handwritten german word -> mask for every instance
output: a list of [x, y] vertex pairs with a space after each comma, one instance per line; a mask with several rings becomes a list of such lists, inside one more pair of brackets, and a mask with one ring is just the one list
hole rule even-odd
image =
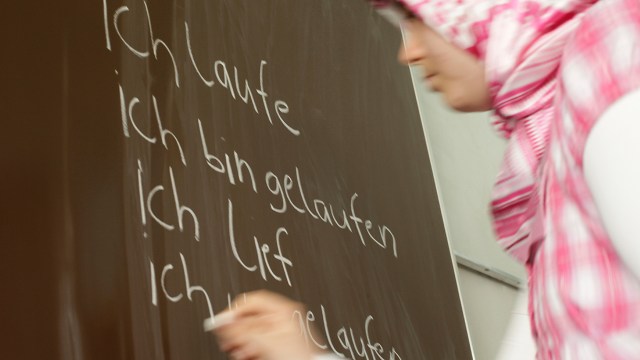
[[[353, 328], [342, 326], [333, 334], [328, 322], [325, 307], [320, 304], [320, 313], [321, 317], [317, 318], [314, 312], [309, 310], [304, 314], [298, 311], [293, 314], [293, 319], [298, 322], [302, 333], [307, 342], [311, 341], [319, 348], [325, 350], [329, 350], [341, 358], [346, 358], [354, 360], [358, 359], [377, 360], [401, 360], [400, 356], [394, 348], [387, 350], [378, 342], [371, 338], [371, 327], [375, 317], [368, 315], [364, 322], [364, 337], [356, 335]], [[322, 329], [326, 339], [326, 343], [314, 337], [314, 328]], [[338, 344], [332, 340], [334, 336], [337, 337]]]
[[374, 226], [371, 220], [362, 218], [356, 214], [356, 199], [360, 196], [356, 193], [352, 194], [350, 201], [350, 209], [335, 210], [333, 205], [327, 204], [325, 200], [310, 198], [305, 194], [298, 167], [295, 167], [295, 176], [285, 174], [281, 177], [270, 171], [265, 176], [265, 182], [269, 190], [277, 199], [269, 204], [272, 211], [283, 214], [290, 208], [301, 214], [307, 214], [314, 219], [350, 232], [356, 232], [361, 242], [365, 247], [369, 241], [384, 249], [390, 248], [397, 259], [398, 256], [396, 238], [387, 225]]
[[[240, 100], [251, 107], [258, 114], [264, 113], [270, 125], [278, 123], [291, 134], [298, 136], [302, 133], [287, 120], [286, 116], [290, 111], [288, 103], [280, 99], [270, 100], [269, 95], [265, 88], [264, 74], [265, 66], [269, 63], [265, 60], [261, 60], [259, 66], [259, 87], [252, 87], [248, 79], [240, 80], [239, 71], [236, 66], [232, 66], [233, 70], [222, 60], [215, 60], [208, 64], [208, 79], [205, 73], [197, 63], [191, 44], [192, 44], [190, 29], [188, 24], [185, 20], [185, 39], [189, 60], [177, 60], [171, 47], [162, 39], [154, 35], [150, 10], [147, 2], [143, 0], [149, 38], [145, 45], [139, 44], [133, 45], [131, 40], [128, 40], [121, 28], [121, 17], [128, 15], [131, 11], [129, 7], [124, 5], [119, 7], [113, 14], [112, 19], [115, 32], [122, 45], [133, 55], [142, 59], [148, 59], [152, 56], [157, 61], [160, 54], [165, 54], [171, 61], [174, 78], [175, 86], [180, 89], [181, 79], [177, 64], [188, 61], [198, 75], [199, 79], [208, 87], [212, 88], [217, 84], [226, 90], [234, 100]], [[105, 33], [107, 49], [111, 51], [112, 47], [111, 31], [109, 25], [109, 14], [105, 0], [103, 0]], [[233, 72], [233, 82], [231, 74]]]

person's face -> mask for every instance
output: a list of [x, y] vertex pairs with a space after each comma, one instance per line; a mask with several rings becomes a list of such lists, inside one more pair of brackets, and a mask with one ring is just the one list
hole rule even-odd
[[491, 101], [488, 87], [485, 80], [484, 69], [484, 64], [467, 52], [446, 41], [442, 36], [418, 19], [409, 19], [404, 22], [405, 44], [399, 48], [399, 61], [404, 64], [420, 66], [423, 71], [423, 77], [427, 86], [443, 95], [445, 102], [453, 109], [464, 112], [483, 111], [491, 109]]

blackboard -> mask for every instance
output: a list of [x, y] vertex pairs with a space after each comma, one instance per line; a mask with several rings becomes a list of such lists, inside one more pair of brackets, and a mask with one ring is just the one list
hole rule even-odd
[[401, 37], [362, 1], [274, 0], [68, 0], [56, 2], [33, 1], [5, 3], [2, 28], [6, 47], [2, 59], [5, 94], [2, 163], [5, 170], [2, 239], [6, 247], [2, 269], [8, 335], [3, 339], [2, 358], [54, 359], [224, 359], [211, 336], [202, 331], [203, 320], [225, 308], [232, 296], [265, 287], [305, 302], [310, 311], [293, 319], [315, 324], [327, 339], [311, 339], [346, 357], [358, 359], [471, 359], [472, 355], [421, 124], [408, 70], [396, 63], [395, 52]]

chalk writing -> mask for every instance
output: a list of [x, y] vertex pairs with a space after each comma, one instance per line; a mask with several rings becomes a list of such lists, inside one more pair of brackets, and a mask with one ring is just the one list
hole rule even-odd
[[[201, 120], [198, 119], [199, 130], [203, 153], [207, 165], [216, 172], [223, 174], [227, 174], [229, 184], [236, 185], [236, 175], [239, 182], [243, 184], [247, 176], [251, 182], [251, 187], [256, 194], [258, 191], [253, 170], [249, 163], [241, 158], [240, 157], [237, 152], [234, 151], [232, 158], [229, 154], [224, 154], [224, 162], [217, 156], [209, 153], [209, 148], [206, 142]], [[231, 160], [233, 157], [233, 163]]]
[[[135, 162], [130, 165], [136, 178], [130, 185], [137, 190], [130, 195], [136, 200], [143, 241], [151, 244], [164, 236], [152, 236], [151, 226], [160, 227], [161, 234], [173, 233], [181, 239], [186, 236], [195, 240], [190, 246], [203, 246], [205, 242], [223, 243], [229, 251], [230, 263], [241, 271], [250, 273], [263, 283], [282, 283], [293, 289], [299, 285], [294, 282], [295, 266], [304, 266], [295, 261], [292, 249], [299, 235], [283, 226], [275, 226], [272, 234], [264, 237], [241, 220], [261, 214], [274, 217], [295, 215], [303, 221], [313, 221], [346, 234], [356, 242], [398, 259], [398, 242], [390, 227], [362, 214], [364, 200], [357, 191], [343, 195], [343, 189], [335, 189], [336, 196], [330, 200], [313, 194], [318, 187], [313, 178], [303, 177], [303, 168], [294, 164], [289, 172], [277, 170], [276, 164], [252, 164], [232, 142], [225, 142], [225, 151], [218, 140], [225, 140], [213, 125], [218, 119], [202, 119], [190, 112], [189, 118], [173, 119], [171, 110], [161, 114], [160, 110], [176, 105], [160, 106], [164, 98], [163, 93], [150, 86], [143, 92], [129, 86], [120, 78], [116, 86], [123, 140], [135, 154]], [[287, 102], [272, 95], [277, 81], [267, 76], [269, 61], [260, 58], [255, 64], [260, 77], [252, 79], [243, 68], [219, 59], [204, 58], [193, 45], [200, 43], [188, 22], [184, 20], [184, 35], [174, 34], [174, 43], [165, 42], [154, 30], [150, 5], [143, 0], [144, 14], [135, 14], [137, 8], [123, 5], [110, 12], [107, 0], [103, 0], [103, 21], [106, 49], [113, 52], [120, 45], [123, 55], [145, 66], [161, 57], [170, 62], [171, 82], [169, 92], [189, 92], [196, 86], [207, 91], [207, 96], [222, 96], [227, 100], [245, 106], [264, 121], [249, 124], [260, 128], [277, 127], [299, 140], [303, 135]], [[156, 307], [188, 302], [207, 305], [203, 319], [215, 317], [213, 298], [200, 282], [206, 280], [188, 256], [190, 252], [166, 250], [170, 260], [160, 264], [149, 255], [144, 261], [148, 262], [149, 296], [151, 304]], [[325, 306], [321, 305], [318, 312], [295, 313], [293, 318], [300, 322], [302, 336], [320, 348], [330, 350], [342, 358], [377, 360], [402, 360], [395, 348], [387, 349], [370, 335], [375, 316], [367, 315], [360, 330], [342, 325], [336, 330], [328, 324]], [[192, 183], [193, 166], [198, 170], [197, 185], [212, 179], [234, 190], [210, 201], [223, 207], [223, 218], [194, 206], [192, 194], [188, 189]], [[242, 208], [244, 202], [234, 202], [235, 191], [260, 199], [264, 207], [253, 209]], [[152, 153], [168, 153], [179, 165], [169, 160], [159, 166], [147, 156], [139, 153], [141, 144]], [[312, 327], [320, 328], [326, 336], [326, 342], [313, 336]], [[206, 232], [210, 224], [221, 230], [217, 236]], [[227, 302], [221, 309], [231, 304], [231, 294], [227, 292]], [[159, 181], [151, 173], [163, 175]], [[140, 33], [126, 32], [133, 28]], [[250, 121], [246, 117], [235, 121]]]
[[[333, 328], [329, 325], [326, 312], [324, 305], [320, 305], [320, 314], [322, 318], [318, 319], [312, 310], [307, 310], [304, 314], [298, 311], [293, 314], [293, 319], [298, 322], [301, 332], [308, 343], [310, 341], [320, 349], [329, 350], [341, 358], [356, 359], [379, 360], [387, 359], [390, 360], [402, 360], [394, 347], [386, 351], [380, 342], [374, 340], [371, 335], [371, 329], [374, 319], [373, 315], [368, 315], [364, 322], [364, 337], [355, 335], [358, 331], [350, 327], [342, 326], [334, 333]], [[314, 336], [314, 328], [322, 329], [326, 343]], [[333, 337], [338, 339], [338, 343], [334, 342]]]
[[[256, 236], [253, 237], [256, 251], [258, 265], [248, 265], [243, 261], [238, 252], [233, 219], [233, 203], [229, 198], [228, 203], [228, 214], [229, 240], [235, 259], [247, 270], [251, 272], [259, 270], [261, 275], [264, 280], [268, 280], [268, 275], [277, 281], [282, 281], [281, 276], [275, 274], [270, 264], [269, 260], [270, 248], [268, 244], [260, 244]], [[282, 236], [289, 234], [284, 227], [280, 227], [276, 233], [276, 242], [277, 254], [272, 255], [274, 259], [280, 262], [287, 284], [292, 286], [288, 271], [288, 267], [293, 267], [292, 261], [283, 255], [281, 243]]]
[[[264, 74], [267, 61], [261, 59], [259, 71], [260, 75], [259, 82], [259, 87], [252, 89], [249, 80], [245, 79], [242, 87], [239, 77], [238, 68], [233, 65], [233, 83], [227, 63], [218, 59], [213, 62], [211, 66], [218, 84], [226, 90], [232, 98], [236, 100], [236, 93], [245, 104], [250, 105], [258, 115], [261, 108], [270, 124], [274, 126], [274, 118], [273, 113], [282, 127], [295, 136], [299, 136], [301, 132], [288, 121], [286, 116], [290, 111], [290, 107], [286, 101], [279, 99], [269, 101], [269, 94], [265, 87]], [[113, 13], [113, 26], [120, 42], [135, 56], [142, 59], [148, 59], [152, 53], [146, 49], [150, 44], [154, 59], [158, 60], [159, 49], [164, 49], [164, 53], [169, 57], [172, 65], [176, 87], [180, 88], [180, 77], [174, 52], [164, 40], [154, 37], [150, 10], [147, 2], [143, 1], [147, 23], [147, 29], [149, 36], [149, 42], [143, 51], [132, 44], [124, 35], [120, 25], [120, 17], [132, 11], [128, 6], [121, 6]], [[185, 21], [185, 42], [187, 46], [189, 61], [198, 75], [199, 79], [208, 87], [212, 87], [217, 83], [212, 79], [207, 79], [198, 65], [191, 46], [192, 42], [189, 24]], [[108, 24], [109, 15], [106, 4], [106, 0], [103, 0], [106, 43], [107, 49], [111, 51], [112, 46]], [[261, 107], [256, 104], [254, 92], [261, 98]]]
[[[147, 30], [149, 35], [151, 47], [153, 51], [154, 59], [158, 61], [158, 50], [162, 47], [171, 60], [173, 68], [176, 87], [180, 87], [180, 81], [175, 58], [172, 51], [164, 41], [158, 38], [154, 38], [150, 12], [146, 1], [143, 1], [145, 9], [148, 26]], [[138, 50], [126, 40], [120, 29], [119, 20], [120, 16], [130, 11], [129, 7], [125, 6], [120, 6], [115, 12], [113, 18], [113, 25], [118, 36], [122, 43], [135, 55], [140, 58], [146, 58], [150, 56], [149, 51], [144, 51]], [[107, 42], [110, 48], [110, 41]]]
[[[136, 97], [127, 102], [122, 86], [119, 86], [120, 101], [122, 121], [123, 131], [125, 137], [131, 137], [129, 129], [129, 123], [131, 123], [137, 134], [143, 139], [151, 144], [155, 144], [157, 140], [156, 137], [149, 134], [145, 134], [139, 127], [134, 119], [133, 112], [136, 105], [140, 104], [140, 99]], [[167, 139], [168, 137], [172, 139], [179, 153], [182, 163], [186, 166], [187, 164], [182, 145], [174, 133], [164, 127], [159, 113], [157, 100], [155, 96], [151, 96], [153, 104], [155, 118], [162, 145], [168, 150], [169, 147]]]
[[[142, 185], [142, 179], [143, 171], [141, 161], [138, 159], [138, 186], [141, 211], [141, 218], [143, 225], [146, 225], [146, 214], [148, 213], [155, 222], [167, 231], [172, 231], [176, 228], [168, 220], [164, 220], [154, 211], [153, 200], [157, 194], [165, 191], [164, 185], [158, 185], [146, 193]], [[198, 218], [193, 210], [181, 203], [177, 189], [176, 182], [172, 167], [169, 167], [169, 171], [172, 196], [175, 206], [175, 213], [180, 233], [184, 231], [184, 223], [185, 213], [189, 215], [193, 223], [194, 233], [194, 237], [196, 241], [200, 241], [200, 227]]]
[[375, 244], [385, 249], [390, 248], [397, 259], [398, 255], [396, 239], [389, 227], [385, 225], [374, 226], [371, 220], [361, 218], [356, 212], [356, 199], [360, 196], [355, 192], [350, 198], [350, 209], [335, 210], [334, 206], [321, 199], [310, 198], [305, 193], [298, 166], [295, 170], [295, 178], [287, 174], [283, 175], [281, 179], [273, 172], [267, 172], [265, 176], [265, 183], [270, 192], [277, 197], [276, 204], [270, 202], [270, 207], [274, 212], [283, 214], [287, 212], [289, 206], [299, 213], [308, 215], [331, 226], [357, 233], [361, 242], [364, 246], [371, 241]]
[[[195, 300], [194, 294], [200, 294], [206, 303], [208, 311], [208, 317], [202, 317], [205, 318], [210, 318], [214, 317], [213, 307], [210, 296], [202, 286], [198, 285], [193, 285], [190, 279], [186, 260], [183, 254], [179, 252], [180, 261], [183, 271], [182, 273], [184, 282], [184, 286], [179, 288], [169, 288], [166, 283], [166, 278], [174, 269], [173, 264], [166, 264], [163, 268], [160, 277], [161, 290], [166, 299], [171, 302], [176, 303], [182, 300], [185, 294], [187, 301], [194, 302]], [[158, 292], [156, 267], [153, 261], [149, 260], [151, 283], [151, 296], [153, 306], [158, 306]]]

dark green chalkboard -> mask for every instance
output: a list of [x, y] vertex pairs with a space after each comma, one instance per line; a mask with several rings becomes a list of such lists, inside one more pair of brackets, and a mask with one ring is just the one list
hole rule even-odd
[[395, 54], [401, 35], [358, 0], [68, 0], [55, 2], [34, 1], [5, 3], [2, 28], [5, 40], [2, 153], [4, 199], [2, 241], [6, 248], [2, 263], [7, 333], [1, 351], [6, 359], [223, 359], [210, 335], [202, 331], [203, 320], [225, 308], [232, 296], [267, 287], [307, 303], [310, 312], [299, 317], [313, 322], [328, 339], [314, 339], [350, 359], [468, 359], [472, 356], [424, 136], [408, 70], [396, 63]]

